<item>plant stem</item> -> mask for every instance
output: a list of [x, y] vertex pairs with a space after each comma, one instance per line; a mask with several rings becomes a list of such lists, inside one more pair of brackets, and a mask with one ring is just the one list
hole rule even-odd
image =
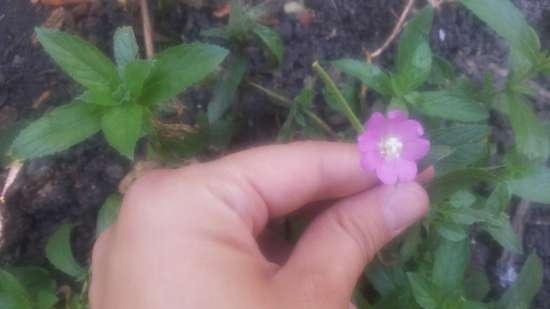
[[[289, 109], [293, 103], [293, 101], [281, 95], [254, 82], [248, 81], [249, 85], [259, 90], [274, 100], [272, 102], [277, 106]], [[329, 125], [313, 112], [309, 110], [305, 110], [304, 114], [312, 120], [317, 126], [323, 130], [332, 138], [337, 138], [338, 136], [337, 134]]]
[[329, 92], [334, 95], [337, 103], [341, 106], [342, 110], [357, 133], [360, 134], [363, 132], [363, 127], [361, 123], [340, 91], [334, 82], [320, 64], [316, 61], [313, 65], [313, 69], [317, 72]]

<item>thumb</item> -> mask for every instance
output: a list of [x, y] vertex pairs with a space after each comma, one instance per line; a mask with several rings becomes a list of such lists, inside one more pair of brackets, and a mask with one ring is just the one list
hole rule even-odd
[[282, 282], [296, 282], [299, 286], [313, 288], [314, 291], [305, 291], [309, 294], [316, 294], [325, 300], [328, 292], [334, 297], [336, 292], [340, 303], [348, 303], [354, 287], [365, 266], [385, 244], [423, 216], [428, 211], [428, 197], [424, 189], [416, 183], [411, 183], [394, 186], [382, 186], [346, 199], [342, 200], [315, 219], [305, 232], [290, 257], [286, 265], [281, 269], [277, 275]]

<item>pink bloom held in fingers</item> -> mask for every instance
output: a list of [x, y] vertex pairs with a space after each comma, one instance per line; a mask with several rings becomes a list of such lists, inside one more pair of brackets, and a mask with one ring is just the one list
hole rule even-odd
[[386, 118], [383, 114], [377, 112], [372, 114], [370, 118], [365, 125], [365, 131], [359, 136], [358, 141], [359, 150], [362, 154], [362, 163], [364, 168], [368, 171], [375, 171], [378, 178], [385, 184], [395, 184], [398, 182], [411, 182], [416, 178], [417, 172], [417, 162], [427, 154], [430, 148], [430, 142], [425, 138], [423, 138], [424, 130], [421, 124], [415, 120], [408, 119], [405, 113], [398, 111], [389, 111]]

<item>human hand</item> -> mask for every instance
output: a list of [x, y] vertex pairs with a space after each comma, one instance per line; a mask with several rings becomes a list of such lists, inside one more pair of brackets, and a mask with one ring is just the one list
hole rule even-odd
[[[365, 266], [384, 245], [424, 215], [428, 207], [428, 198], [423, 188], [416, 183], [400, 184], [396, 186], [377, 186], [376, 178], [361, 169], [359, 153], [354, 145], [334, 143], [307, 142], [287, 145], [263, 147], [235, 154], [210, 163], [193, 165], [177, 170], [156, 170], [137, 180], [126, 195], [116, 224], [105, 232], [96, 243], [93, 254], [90, 299], [92, 309], [213, 308], [219, 309], [268, 308], [349, 308], [353, 289]], [[314, 219], [283, 263], [279, 264], [270, 261], [256, 241], [269, 220], [286, 216], [313, 202], [339, 199]]]

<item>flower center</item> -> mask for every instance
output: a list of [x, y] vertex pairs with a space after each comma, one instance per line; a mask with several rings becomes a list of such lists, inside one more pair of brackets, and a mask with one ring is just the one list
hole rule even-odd
[[378, 145], [381, 155], [386, 159], [396, 159], [400, 157], [403, 148], [403, 144], [399, 138], [392, 136], [388, 136], [386, 137], [381, 139]]

